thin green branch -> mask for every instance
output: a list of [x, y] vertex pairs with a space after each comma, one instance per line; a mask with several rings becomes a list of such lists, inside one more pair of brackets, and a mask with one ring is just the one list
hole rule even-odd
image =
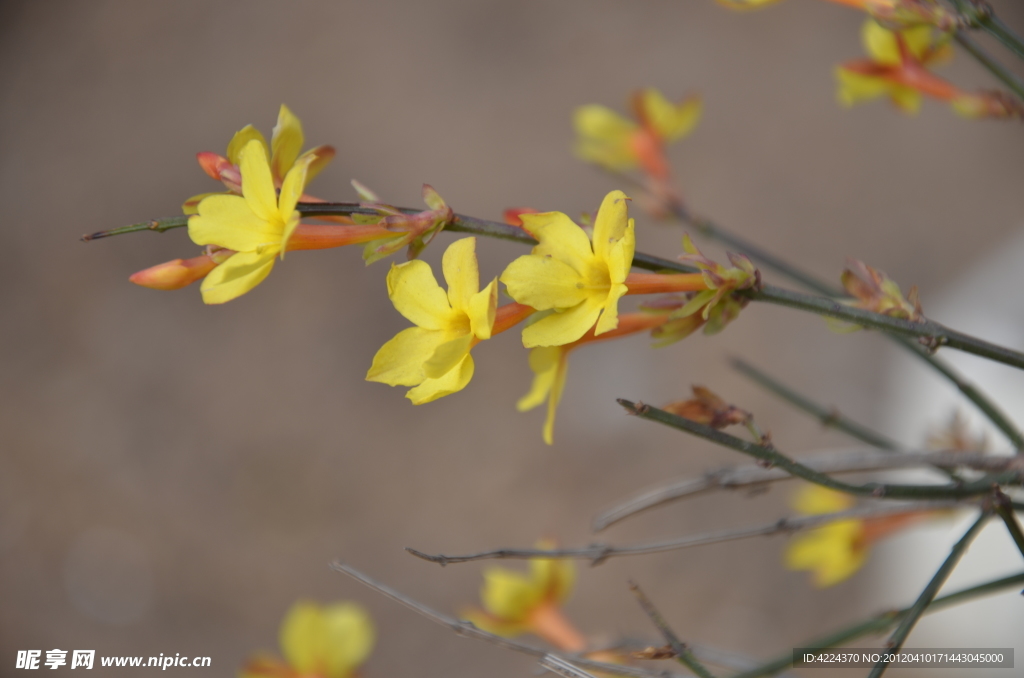
[[[709, 220], [695, 215], [680, 203], [673, 203], [668, 206], [672, 214], [683, 223], [692, 226], [705, 236], [731, 247], [737, 248], [738, 253], [747, 255], [760, 267], [767, 268], [810, 290], [829, 297], [838, 297], [844, 295], [841, 290], [763, 249], [737, 236], [721, 226]], [[904, 337], [886, 333], [885, 336], [913, 354], [951, 381], [965, 397], [975, 405], [1011, 442], [1016, 450], [1024, 449], [1024, 435], [993, 401], [957, 373], [943, 361], [917, 342]]]
[[[844, 628], [838, 631], [800, 645], [799, 647], [817, 650], [839, 646], [867, 635], [884, 632], [893, 627], [913, 609], [909, 607], [900, 610], [884, 612], [869, 619]], [[991, 581], [934, 599], [924, 613], [929, 614], [957, 604], [1024, 584], [1024, 571], [1018, 574]], [[756, 668], [731, 676], [731, 678], [760, 678], [778, 673], [792, 665], [793, 655], [791, 650]]]
[[[809, 295], [768, 285], [759, 290], [744, 290], [736, 293], [751, 300], [785, 306], [908, 337], [918, 338], [934, 349], [944, 345], [1020, 368], [1024, 369], [1024, 354], [951, 330], [931, 321], [913, 322], [852, 307], [831, 299]], [[521, 229], [497, 222], [457, 215], [448, 230], [479, 234], [528, 244], [536, 242]], [[347, 215], [373, 212], [354, 203], [300, 203], [297, 208], [305, 216]], [[187, 217], [176, 217], [171, 219], [140, 224], [84, 236], [87, 241], [111, 235], [146, 230], [166, 230], [187, 225]], [[679, 262], [642, 254], [635, 254], [633, 264], [636, 268], [657, 271], [695, 272], [694, 268]]]
[[688, 646], [681, 641], [651, 601], [635, 582], [630, 582], [630, 589], [637, 599], [641, 607], [661, 633], [679, 662], [691, 670], [701, 678], [717, 678], [694, 655]]
[[[887, 647], [894, 653], [898, 653], [920, 617], [931, 604], [969, 545], [991, 515], [991, 511], [985, 510], [951, 550], [949, 555], [929, 582], [913, 605], [901, 619], [899, 624], [887, 643]], [[875, 665], [867, 678], [879, 678], [889, 666], [889, 660], [884, 658]]]
[[1014, 512], [1014, 505], [1006, 495], [997, 488], [995, 491], [995, 510], [1002, 519], [1010, 535], [1020, 551], [1024, 556], [1024, 532]]
[[635, 403], [622, 399], [617, 401], [630, 413], [644, 419], [657, 422], [698, 436], [745, 454], [772, 466], [776, 466], [795, 476], [816, 484], [854, 495], [900, 499], [955, 499], [979, 496], [991, 492], [993, 484], [1020, 484], [1024, 475], [1020, 470], [1010, 470], [987, 476], [977, 481], [939, 485], [899, 485], [870, 482], [862, 485], [854, 485], [840, 481], [787, 457], [774, 448], [749, 442], [723, 432], [643, 403]]
[[897, 443], [877, 432], [848, 418], [833, 408], [826, 408], [775, 379], [740, 358], [731, 358], [730, 363], [735, 369], [761, 386], [801, 410], [810, 414], [819, 420], [824, 426], [834, 428], [868, 444], [886, 450], [895, 451], [901, 448]]
[[976, 0], [951, 0], [960, 16], [961, 21], [968, 27], [976, 29], [980, 28], [989, 33], [1019, 58], [1024, 60], [1024, 40], [1019, 36], [998, 17], [987, 2]]
[[993, 75], [1011, 89], [1018, 98], [1024, 101], [1024, 82], [1000, 63], [963, 30], [958, 30], [955, 34], [956, 41]]

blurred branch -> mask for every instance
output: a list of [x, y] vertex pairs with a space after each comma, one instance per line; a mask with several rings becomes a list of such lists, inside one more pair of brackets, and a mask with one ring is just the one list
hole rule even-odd
[[652, 672], [640, 668], [595, 661], [582, 657], [563, 655], [514, 641], [479, 629], [470, 622], [449, 617], [373, 579], [352, 567], [338, 560], [329, 565], [332, 570], [348, 575], [370, 588], [438, 624], [447, 627], [458, 635], [484, 641], [506, 649], [536, 657], [540, 660], [551, 657], [558, 659], [562, 662], [592, 670], [635, 678], [681, 678], [681, 674], [666, 672]]
[[[757, 489], [769, 483], [794, 479], [791, 474], [779, 468], [767, 468], [757, 465], [728, 467], [710, 471], [699, 477], [680, 480], [639, 493], [598, 514], [591, 525], [595, 531], [600, 531], [626, 518], [655, 507], [704, 492], [716, 490]], [[838, 474], [926, 466], [946, 468], [966, 467], [978, 470], [999, 471], [1023, 466], [1024, 462], [1020, 457], [993, 457], [982, 453], [964, 452], [904, 453], [896, 455], [871, 448], [864, 448], [799, 459], [799, 463], [821, 473]]]
[[853, 485], [836, 480], [780, 453], [775, 448], [748, 442], [726, 433], [642, 403], [635, 404], [627, 400], [617, 400], [631, 414], [690, 433], [751, 456], [771, 466], [778, 466], [793, 475], [823, 486], [843, 492], [860, 496], [912, 499], [952, 499], [984, 495], [991, 491], [993, 484], [1019, 484], [1024, 476], [1024, 469], [1013, 466], [997, 475], [970, 482], [957, 482], [944, 485], [903, 485], [872, 483]]
[[778, 381], [740, 358], [732, 358], [729, 363], [742, 374], [787, 402], [817, 418], [824, 426], [834, 428], [868, 444], [884, 450], [894, 451], [899, 449], [899, 445], [881, 434], [844, 416], [836, 408], [826, 408]]
[[1006, 495], [997, 488], [994, 490], [995, 498], [995, 510], [1002, 519], [1019, 550], [1024, 556], [1024, 532], [1014, 512], [1014, 508], [1013, 504]]
[[[887, 643], [887, 649], [897, 654], [921, 616], [933, 600], [957, 564], [971, 542], [991, 515], [991, 511], [986, 509], [957, 543], [952, 548], [949, 555], [929, 582], [913, 605], [900, 620], [899, 624]], [[879, 678], [885, 671], [889, 664], [888, 660], [884, 658], [875, 665], [867, 678]]]
[[958, 30], [955, 34], [956, 41], [982, 65], [1014, 92], [1017, 97], [1024, 101], [1024, 82], [1000, 63], [963, 30]]
[[[882, 633], [893, 627], [910, 612], [912, 607], [899, 610], [880, 613], [869, 619], [844, 628], [829, 635], [799, 645], [799, 647], [815, 650], [835, 647], [874, 633]], [[1024, 584], [1024, 571], [1018, 574], [991, 581], [934, 599], [923, 613], [927, 614], [980, 597]], [[793, 651], [789, 649], [786, 653], [756, 668], [733, 675], [731, 678], [759, 678], [763, 676], [774, 675], [793, 664]]]
[[679, 662], [686, 666], [701, 678], [716, 678], [696, 657], [688, 646], [681, 641], [662, 616], [654, 605], [635, 582], [630, 582], [630, 589], [636, 597], [641, 607], [661, 633]]
[[954, 508], [966, 504], [954, 501], [929, 501], [879, 504], [859, 507], [834, 513], [785, 517], [771, 523], [748, 527], [707, 532], [671, 540], [630, 546], [616, 546], [604, 544], [595, 544], [584, 547], [547, 549], [527, 548], [504, 548], [464, 555], [432, 555], [407, 547], [406, 551], [419, 558], [443, 565], [490, 559], [562, 558], [590, 560], [592, 565], [598, 565], [612, 557], [643, 555], [731, 541], [753, 537], [796, 532], [817, 527], [839, 520], [871, 518], [913, 512]]

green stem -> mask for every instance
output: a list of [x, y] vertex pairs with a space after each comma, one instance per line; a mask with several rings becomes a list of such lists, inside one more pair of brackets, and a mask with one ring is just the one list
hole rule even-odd
[[[744, 290], [736, 293], [751, 300], [785, 306], [908, 337], [916, 337], [935, 348], [944, 345], [1020, 368], [1024, 368], [1024, 354], [951, 330], [931, 321], [913, 322], [848, 306], [831, 299], [809, 295], [768, 285], [759, 290]], [[536, 241], [521, 229], [497, 222], [456, 215], [448, 230], [479, 234], [528, 244]], [[297, 208], [305, 216], [366, 214], [375, 212], [356, 203], [300, 203]], [[162, 231], [187, 225], [187, 216], [139, 224], [84, 236], [87, 240], [143, 230]], [[633, 263], [634, 267], [655, 271], [696, 272], [694, 268], [679, 262], [642, 254], [635, 254]]]
[[[891, 628], [911, 611], [909, 607], [901, 610], [885, 612], [826, 636], [814, 640], [799, 646], [814, 650], [826, 649], [844, 644], [873, 633], [881, 633]], [[1024, 584], [1024, 572], [991, 581], [934, 599], [925, 611], [926, 615], [972, 599]], [[760, 666], [733, 676], [730, 678], [759, 678], [777, 673], [792, 665], [793, 653], [790, 651]]]
[[[901, 619], [899, 624], [887, 643], [887, 647], [894, 653], [898, 653], [907, 638], [921, 616], [933, 601], [939, 590], [943, 585], [976, 535], [990, 516], [990, 512], [986, 509], [952, 549], [949, 555], [929, 582], [916, 601]], [[882, 659], [875, 666], [867, 678], [879, 678], [885, 671], [889, 664], [888, 659]]]
[[995, 506], [995, 510], [1002, 519], [1019, 550], [1024, 556], [1024, 532], [1014, 512], [1014, 505], [1002, 491], [996, 489], [995, 493], [996, 497]]
[[850, 419], [833, 409], [826, 408], [778, 381], [741, 359], [735, 358], [730, 360], [731, 365], [745, 376], [789, 403], [817, 418], [824, 426], [834, 428], [868, 444], [886, 450], [895, 451], [901, 448], [898, 444], [879, 433]]
[[1018, 35], [995, 14], [990, 11], [979, 20], [982, 28], [991, 34], [1005, 46], [1017, 55], [1017, 57], [1024, 60], [1024, 40]]
[[999, 62], [975, 41], [964, 30], [958, 30], [955, 34], [956, 41], [981, 64], [1015, 93], [1018, 98], [1024, 101], [1024, 82]]
[[655, 606], [637, 584], [630, 582], [630, 588], [644, 611], [661, 633], [681, 664], [687, 667], [701, 678], [716, 678], [712, 672], [697, 659], [687, 645], [681, 641], [662, 616]]
[[854, 485], [840, 481], [789, 458], [772, 447], [752, 443], [715, 429], [645, 404], [636, 404], [624, 399], [618, 399], [619, 404], [638, 417], [663, 424], [698, 436], [745, 454], [773, 466], [777, 466], [794, 476], [802, 478], [810, 482], [853, 495], [878, 498], [921, 499], [955, 499], [981, 496], [991, 492], [993, 484], [1021, 484], [1022, 471], [1013, 470], [987, 476], [977, 481], [939, 485], [894, 485], [871, 482], [863, 485]]

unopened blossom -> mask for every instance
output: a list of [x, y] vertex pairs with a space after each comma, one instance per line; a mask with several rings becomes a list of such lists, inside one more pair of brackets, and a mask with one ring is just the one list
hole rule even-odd
[[753, 418], [750, 413], [729, 404], [705, 386], [692, 386], [693, 398], [666, 404], [662, 409], [681, 417], [718, 429], [737, 424], [746, 424]]
[[626, 195], [620, 191], [612, 191], [604, 199], [595, 220], [592, 239], [565, 214], [558, 212], [519, 215], [525, 227], [540, 242], [531, 252], [513, 261], [499, 278], [507, 286], [509, 295], [519, 303], [550, 313], [523, 329], [523, 343], [528, 348], [568, 344], [580, 338], [593, 327], [596, 336], [614, 329], [618, 323], [618, 301], [628, 290], [625, 283], [631, 266], [635, 246], [634, 223], [628, 216]]
[[412, 386], [406, 396], [415, 404], [422, 404], [461, 390], [468, 384], [474, 374], [474, 362], [469, 350], [478, 342], [490, 338], [496, 315], [497, 281], [493, 280], [481, 291], [479, 287], [479, 273], [475, 250], [476, 238], [470, 237], [453, 242], [443, 255], [442, 268], [448, 287], [447, 292], [438, 285], [429, 265], [419, 259], [392, 266], [387, 278], [388, 295], [397, 310], [416, 326], [399, 333], [378, 351], [365, 379], [395, 386]]
[[290, 609], [281, 626], [279, 642], [284, 659], [265, 653], [257, 655], [247, 661], [239, 673], [239, 678], [350, 678], [356, 675], [357, 669], [365, 662], [373, 648], [375, 637], [373, 624], [367, 612], [359, 605], [349, 602], [322, 606], [311, 602], [298, 602]]
[[[298, 163], [306, 164], [305, 185], [324, 169], [335, 155], [335, 149], [327, 144], [310, 149], [303, 153], [304, 135], [301, 122], [283, 103], [280, 108], [277, 122], [272, 131], [271, 141], [268, 145], [263, 134], [252, 125], [247, 125], [234, 134], [227, 148], [226, 157], [210, 152], [202, 152], [196, 155], [200, 166], [210, 177], [223, 183], [229, 193], [242, 194], [240, 167], [242, 151], [250, 141], [258, 141], [270, 155], [271, 175], [275, 186], [281, 186], [290, 169]], [[195, 214], [200, 201], [206, 197], [218, 193], [204, 193], [188, 199], [183, 206], [185, 214]]]

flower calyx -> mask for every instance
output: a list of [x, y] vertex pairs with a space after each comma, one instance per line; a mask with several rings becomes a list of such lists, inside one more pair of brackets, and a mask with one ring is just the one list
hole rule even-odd
[[433, 187], [424, 183], [422, 191], [423, 198], [429, 209], [413, 214], [406, 213], [393, 206], [381, 202], [378, 196], [354, 179], [352, 183], [362, 199], [361, 207], [372, 210], [377, 214], [352, 214], [353, 221], [358, 224], [376, 224], [396, 234], [392, 237], [386, 237], [367, 243], [363, 253], [364, 262], [368, 265], [393, 254], [402, 248], [408, 246], [407, 254], [408, 260], [416, 259], [423, 250], [455, 217], [455, 213]]

